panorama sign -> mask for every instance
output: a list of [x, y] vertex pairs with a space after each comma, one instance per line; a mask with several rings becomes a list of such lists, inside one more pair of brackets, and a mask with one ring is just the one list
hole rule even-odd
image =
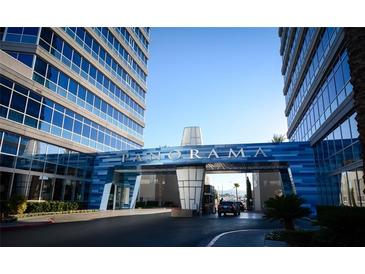
[[134, 162], [162, 160], [164, 159], [173, 160], [180, 160], [185, 159], [189, 160], [198, 159], [226, 159], [235, 158], [264, 157], [268, 157], [267, 155], [261, 147], [259, 147], [252, 153], [246, 155], [244, 148], [240, 148], [235, 150], [229, 147], [229, 151], [220, 151], [219, 149], [213, 148], [203, 151], [195, 148], [193, 149], [173, 149], [169, 151], [161, 152], [163, 151], [148, 151], [140, 153], [136, 152], [132, 154], [130, 153], [126, 153], [122, 154], [122, 162]]

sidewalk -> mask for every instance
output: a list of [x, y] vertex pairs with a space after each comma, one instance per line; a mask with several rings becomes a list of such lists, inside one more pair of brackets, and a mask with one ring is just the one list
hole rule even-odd
[[21, 218], [17, 222], [9, 223], [0, 223], [0, 230], [10, 230], [14, 229], [31, 227], [47, 225], [55, 223], [86, 221], [104, 218], [117, 217], [139, 215], [143, 215], [165, 213], [171, 212], [171, 209], [165, 208], [154, 208], [150, 209], [133, 209], [113, 210], [82, 213], [58, 214], [54, 214]]
[[218, 235], [213, 239], [211, 241], [207, 246], [210, 247], [285, 247], [288, 245], [284, 242], [278, 241], [265, 240], [265, 235], [273, 230], [263, 229], [249, 229], [245, 230], [239, 230], [226, 232]]

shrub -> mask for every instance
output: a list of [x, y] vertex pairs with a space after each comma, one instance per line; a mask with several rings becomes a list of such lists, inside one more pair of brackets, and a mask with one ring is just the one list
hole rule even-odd
[[22, 214], [26, 211], [27, 205], [27, 199], [23, 196], [19, 195], [15, 195], [17, 196], [14, 196], [10, 199], [9, 204], [10, 210], [12, 214]]
[[43, 202], [28, 202], [28, 208], [26, 212], [29, 213], [50, 212], [55, 212], [66, 211], [77, 210], [79, 207], [79, 203], [75, 202], [52, 201], [45, 201]]
[[159, 204], [158, 201], [148, 201], [147, 200], [146, 207], [158, 207]]
[[279, 220], [283, 221], [286, 230], [295, 230], [294, 224], [294, 220], [297, 219], [309, 216], [310, 214], [310, 209], [303, 207], [304, 199], [296, 195], [286, 195], [284, 196], [275, 196], [274, 198], [270, 198], [264, 202], [265, 206], [264, 211], [264, 217], [268, 219], [275, 220]]
[[1, 201], [0, 206], [0, 220], [4, 220], [4, 219], [8, 218], [9, 215], [11, 211], [10, 208], [9, 202], [7, 201]]
[[317, 222], [322, 228], [321, 240], [323, 245], [336, 246], [365, 246], [365, 237], [364, 233], [365, 229], [365, 208], [342, 206], [317, 206]]
[[136, 202], [135, 208], [136, 207], [137, 208], [141, 207], [141, 208], [145, 207], [146, 203], [145, 205], [145, 202]]

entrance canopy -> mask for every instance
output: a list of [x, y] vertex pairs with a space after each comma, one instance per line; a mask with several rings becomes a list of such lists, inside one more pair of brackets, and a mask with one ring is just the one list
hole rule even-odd
[[[126, 207], [133, 207], [136, 199], [141, 175], [162, 172], [176, 172], [178, 179], [181, 203], [192, 207], [199, 206], [199, 202], [191, 198], [192, 194], [187, 196], [185, 184], [194, 181], [196, 189], [200, 187], [198, 181], [204, 180], [204, 173], [209, 172], [252, 172], [275, 171], [280, 172], [284, 193], [296, 193], [304, 198], [310, 206], [315, 206], [317, 198], [315, 180], [315, 171], [313, 151], [308, 142], [287, 142], [281, 143], [236, 144], [218, 145], [202, 145], [154, 148], [114, 152], [98, 153], [95, 157], [93, 182], [93, 188], [98, 190], [91, 194], [91, 204], [102, 209], [106, 202], [110, 189], [110, 184], [119, 184], [127, 188], [130, 200], [126, 202]], [[189, 177], [188, 173], [195, 174], [194, 180]], [[195, 188], [195, 196], [199, 194]], [[116, 181], [116, 172], [119, 176]]]

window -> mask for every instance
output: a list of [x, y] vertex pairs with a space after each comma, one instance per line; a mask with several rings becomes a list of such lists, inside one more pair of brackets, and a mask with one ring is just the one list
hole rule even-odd
[[23, 113], [25, 109], [26, 99], [26, 97], [24, 96], [14, 92], [12, 97], [11, 108], [12, 108], [19, 111]]
[[79, 86], [78, 93], [78, 97], [83, 100], [85, 100], [86, 95], [86, 91], [84, 87], [80, 85]]
[[80, 36], [78, 37], [82, 40], [84, 40], [85, 32], [85, 31], [82, 27], [78, 27], [76, 32], [77, 36]]
[[68, 81], [69, 79], [64, 73], [60, 72], [58, 84], [59, 85], [65, 89], [67, 90], [68, 85]]
[[33, 100], [29, 99], [28, 98], [27, 110], [26, 112], [27, 114], [36, 118], [38, 118], [40, 107], [40, 103], [37, 102]]
[[41, 109], [41, 112], [40, 119], [47, 122], [51, 123], [52, 115], [52, 111], [53, 113], [52, 109], [44, 105], [43, 105]]
[[64, 43], [63, 51], [63, 55], [69, 59], [69, 60], [73, 59], [71, 58], [72, 56], [72, 50], [70, 46], [66, 43]]
[[357, 127], [357, 121], [355, 120], [355, 116], [356, 114], [355, 113], [350, 117], [349, 122], [350, 120], [351, 133], [352, 139], [357, 139], [359, 135]]
[[34, 70], [41, 75], [44, 76], [46, 75], [47, 68], [47, 64], [42, 60], [38, 58], [37, 58]]
[[335, 74], [335, 78], [337, 94], [341, 91], [344, 85], [344, 79], [343, 81], [342, 71], [341, 67], [339, 67], [336, 72]]
[[63, 42], [59, 37], [55, 35], [53, 38], [52, 46], [57, 50], [60, 52], [62, 52], [62, 48]]
[[85, 33], [85, 42], [87, 46], [91, 48], [92, 46], [92, 40], [89, 34], [87, 33]]
[[83, 126], [83, 130], [82, 134], [83, 136], [88, 138], [90, 134], [90, 127], [86, 125]]
[[7, 30], [8, 33], [17, 34], [22, 34], [23, 28], [19, 27], [9, 27]]
[[52, 81], [52, 82], [57, 83], [58, 79], [58, 77], [59, 71], [52, 66], [49, 66], [47, 74], [47, 78]]
[[80, 122], [77, 120], [75, 120], [74, 123], [74, 132], [81, 135], [81, 130], [82, 126], [81, 122]]
[[4, 132], [4, 138], [2, 148], [2, 152], [14, 155], [17, 155], [18, 144], [19, 140], [19, 136], [6, 132]]
[[342, 63], [342, 67], [344, 79], [345, 83], [346, 82], [350, 80], [350, 70], [349, 65], [347, 59], [347, 57]]
[[11, 90], [3, 86], [0, 86], [0, 94], [1, 92], [0, 100], [0, 104], [7, 106], [9, 105], [10, 98], [11, 92]]
[[63, 121], [63, 114], [59, 113], [61, 112], [55, 111], [54, 110], [53, 118], [52, 120], [54, 125], [56, 125], [60, 127], [62, 127]]
[[79, 67], [81, 66], [81, 57], [78, 53], [74, 51], [73, 56], [73, 63]]
[[69, 86], [69, 90], [72, 94], [76, 95], [77, 93], [77, 87], [78, 85], [74, 80], [70, 79]]
[[93, 78], [95, 79], [96, 77], [96, 68], [92, 65], [90, 65], [90, 70], [89, 75]]
[[82, 67], [81, 67], [84, 72], [87, 73], [89, 72], [89, 67], [90, 65], [87, 60], [83, 58], [82, 61]]
[[91, 105], [93, 105], [94, 98], [94, 94], [90, 93], [92, 92], [87, 92], [87, 97], [86, 101]]
[[66, 115], [64, 119], [64, 128], [72, 132], [73, 124], [74, 119], [73, 121], [73, 119]]
[[42, 28], [41, 35], [40, 37], [46, 42], [49, 44], [51, 44], [52, 38], [52, 36], [53, 32], [49, 29], [51, 28]]
[[39, 28], [35, 27], [25, 27], [24, 30], [23, 34], [37, 36], [38, 34], [38, 32]]
[[331, 78], [328, 83], [329, 97], [330, 102], [331, 102], [335, 99], [336, 95], [335, 83], [333, 78]]

